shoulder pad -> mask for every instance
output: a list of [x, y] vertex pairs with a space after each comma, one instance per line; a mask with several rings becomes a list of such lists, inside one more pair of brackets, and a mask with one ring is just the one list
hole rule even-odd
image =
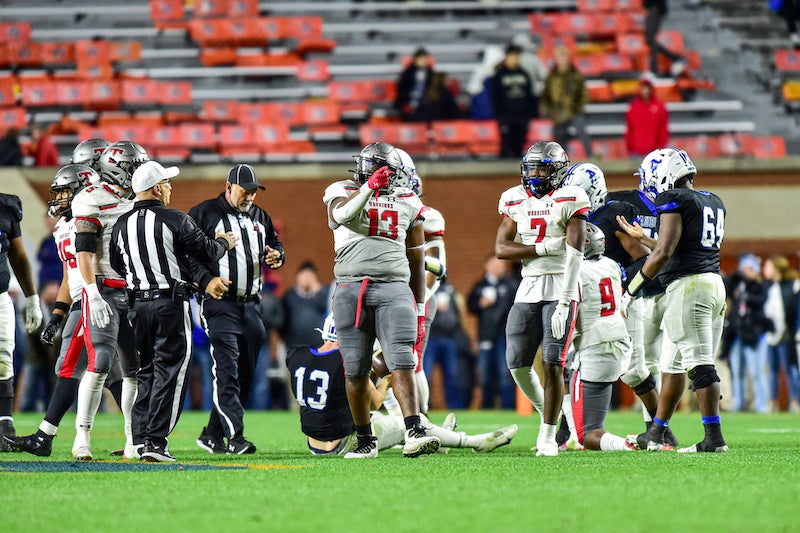
[[359, 189], [359, 185], [353, 180], [342, 180], [329, 185], [325, 190], [323, 197], [323, 203], [328, 204], [335, 198], [343, 197], [345, 198], [354, 192]]
[[18, 196], [9, 194], [0, 194], [0, 204], [6, 207], [13, 218], [18, 222], [22, 221], [23, 215], [22, 204], [20, 199]]

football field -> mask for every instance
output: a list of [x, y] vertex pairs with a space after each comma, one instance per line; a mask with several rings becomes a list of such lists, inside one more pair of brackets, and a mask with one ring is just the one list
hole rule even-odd
[[[70, 452], [74, 430], [74, 414], [66, 417], [49, 459], [22, 454], [0, 454], [0, 531], [110, 531], [115, 533], [154, 531], [310, 531], [385, 532], [426, 531], [797, 531], [800, 523], [800, 415], [723, 414], [723, 429], [731, 450], [729, 454], [681, 455], [671, 452], [564, 452], [557, 458], [535, 457], [531, 451], [539, 418], [519, 416], [511, 411], [458, 412], [458, 430], [476, 434], [517, 422], [521, 430], [511, 444], [484, 455], [461, 449], [415, 459], [404, 459], [399, 449], [386, 450], [373, 460], [310, 457], [296, 412], [259, 412], [246, 414], [247, 437], [258, 445], [258, 453], [244, 456], [211, 455], [198, 448], [194, 441], [208, 417], [205, 413], [185, 412], [171, 439], [170, 450], [179, 463], [151, 464], [109, 458], [107, 452], [124, 444], [121, 415], [99, 415], [93, 435], [94, 463], [73, 463]], [[703, 437], [698, 413], [678, 414], [671, 424], [682, 445], [690, 445]], [[606, 428], [620, 435], [644, 430], [639, 412], [611, 412]], [[16, 415], [16, 430], [23, 435], [36, 430], [41, 414]], [[430, 415], [434, 423], [442, 422], [445, 412]]]

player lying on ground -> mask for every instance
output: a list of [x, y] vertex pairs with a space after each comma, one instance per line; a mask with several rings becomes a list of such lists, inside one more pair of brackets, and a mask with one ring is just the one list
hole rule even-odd
[[[361, 458], [365, 455], [351, 453], [357, 446], [357, 437], [345, 390], [344, 368], [337, 340], [333, 315], [328, 315], [322, 334], [324, 343], [318, 348], [301, 347], [294, 350], [288, 355], [286, 362], [292, 381], [292, 390], [299, 405], [302, 431], [306, 436], [309, 449], [313, 455], [342, 455], [346, 458]], [[406, 430], [402, 415], [383, 414], [373, 409], [379, 409], [385, 398], [391, 379], [385, 364], [380, 357], [376, 365], [383, 375], [375, 386], [370, 380], [371, 412], [371, 422], [377, 443], [377, 451], [404, 444]], [[443, 447], [470, 448], [477, 452], [489, 452], [500, 446], [508, 444], [518, 431], [517, 425], [511, 425], [489, 433], [473, 435], [453, 431], [455, 424], [455, 416], [449, 414], [443, 427], [434, 425], [422, 414], [422, 422], [428, 434], [439, 438]]]

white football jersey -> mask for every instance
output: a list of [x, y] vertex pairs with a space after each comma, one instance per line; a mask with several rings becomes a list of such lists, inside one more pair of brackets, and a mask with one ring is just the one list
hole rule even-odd
[[[377, 281], [409, 281], [410, 275], [405, 243], [408, 230], [423, 222], [423, 205], [417, 196], [408, 188], [398, 188], [390, 195], [371, 196], [360, 214], [345, 224], [328, 221], [333, 230], [336, 255], [334, 271], [337, 280], [350, 281], [368, 278]], [[335, 198], [346, 198], [358, 190], [360, 186], [354, 180], [344, 180], [332, 184], [324, 191], [323, 202], [328, 206]]]
[[99, 237], [100, 239], [95, 257], [95, 272], [97, 276], [119, 279], [119, 274], [111, 267], [109, 256], [110, 242], [113, 226], [118, 218], [132, 209], [135, 200], [127, 198], [122, 189], [115, 185], [100, 181], [83, 189], [73, 198], [71, 206], [73, 215], [76, 219], [87, 219], [99, 224], [101, 228]]
[[609, 258], [602, 256], [598, 259], [584, 260], [581, 266], [581, 298], [578, 308], [575, 337], [573, 341], [576, 350], [584, 350], [589, 347], [595, 345], [627, 338], [628, 334], [623, 317], [618, 306], [622, 295], [622, 272], [620, 267], [616, 262]]
[[[588, 213], [590, 204], [587, 194], [580, 188], [572, 186], [562, 187], [541, 198], [530, 196], [521, 184], [505, 191], [500, 198], [498, 210], [502, 216], [511, 218], [517, 224], [517, 238], [522, 244], [531, 245], [566, 236], [566, 230], [569, 219], [574, 216]], [[565, 260], [565, 254], [554, 256], [533, 257], [522, 260], [522, 280], [515, 299], [516, 302], [534, 302], [557, 300], [561, 292]]]
[[78, 267], [75, 246], [75, 218], [70, 218], [60, 217], [54, 228], [53, 234], [60, 259], [66, 266], [66, 270], [70, 295], [73, 301], [80, 301], [83, 283]]
[[[439, 259], [446, 268], [446, 256], [443, 241], [438, 239], [431, 241], [431, 238], [438, 237], [443, 239], [445, 228], [445, 221], [441, 212], [434, 208], [425, 205], [423, 211], [423, 215], [425, 219], [423, 223], [423, 229], [425, 236], [425, 251], [436, 246], [439, 250]], [[430, 288], [426, 288], [426, 292], [425, 301], [427, 302], [430, 298], [438, 289], [441, 282], [437, 279]]]

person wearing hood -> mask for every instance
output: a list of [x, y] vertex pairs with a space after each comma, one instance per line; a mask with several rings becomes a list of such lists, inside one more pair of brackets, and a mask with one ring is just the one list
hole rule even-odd
[[632, 157], [640, 158], [656, 149], [667, 146], [669, 135], [669, 115], [664, 103], [656, 97], [652, 81], [648, 78], [642, 78], [639, 83], [639, 93], [631, 102], [626, 115], [626, 125], [625, 142], [628, 155]]

